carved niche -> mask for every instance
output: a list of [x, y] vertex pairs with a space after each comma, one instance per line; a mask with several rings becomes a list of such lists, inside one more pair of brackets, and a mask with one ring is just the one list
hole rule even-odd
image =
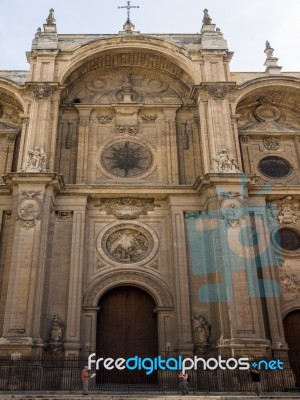
[[132, 219], [137, 219], [141, 215], [147, 215], [148, 211], [153, 211], [155, 207], [159, 207], [159, 204], [155, 204], [153, 198], [148, 199], [146, 198], [140, 198], [124, 197], [126, 198], [106, 199], [102, 199], [99, 207], [101, 211], [106, 211], [108, 215], [115, 215], [119, 219], [129, 220]]
[[191, 319], [192, 321], [192, 332], [196, 355], [199, 355], [204, 354], [205, 351], [209, 345], [209, 338], [211, 330], [211, 326], [204, 317], [199, 314], [194, 314]]
[[18, 214], [17, 220], [19, 220], [20, 225], [28, 230], [29, 228], [33, 228], [36, 226], [37, 222], [40, 218], [41, 210], [41, 202], [37, 197], [42, 192], [28, 191], [23, 191], [22, 193], [24, 197], [20, 202], [17, 209], [17, 216]]

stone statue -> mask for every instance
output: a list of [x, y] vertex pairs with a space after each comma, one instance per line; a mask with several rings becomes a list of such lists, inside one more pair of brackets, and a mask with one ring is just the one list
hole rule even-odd
[[205, 318], [199, 314], [196, 314], [191, 317], [192, 322], [192, 326], [193, 340], [195, 347], [196, 353], [199, 354], [203, 354], [205, 350], [208, 347], [209, 343], [209, 338], [211, 330], [211, 326], [210, 325]]
[[29, 150], [28, 153], [29, 158], [28, 163], [26, 169], [26, 171], [37, 172], [46, 172], [46, 156], [45, 152], [43, 148], [39, 146], [35, 146], [34, 148]]
[[46, 21], [48, 25], [49, 24], [55, 24], [56, 21], [54, 15], [54, 9], [50, 9], [49, 14], [49, 15]]
[[266, 46], [265, 50], [270, 49], [271, 49], [271, 46], [269, 41], [266, 41], [265, 46]]
[[54, 315], [52, 320], [51, 327], [51, 342], [54, 343], [61, 343], [63, 338], [63, 336], [65, 329], [66, 329], [65, 324], [59, 317], [58, 315]]
[[209, 15], [208, 12], [207, 8], [206, 10], [205, 8], [203, 12], [204, 12], [203, 21], [202, 19], [203, 24], [208, 25], [210, 25], [212, 21], [212, 20]]
[[218, 154], [218, 155], [213, 158], [217, 163], [219, 172], [227, 173], [231, 173], [240, 172], [240, 168], [235, 159], [232, 155], [229, 155], [227, 150], [226, 149], [222, 149]]

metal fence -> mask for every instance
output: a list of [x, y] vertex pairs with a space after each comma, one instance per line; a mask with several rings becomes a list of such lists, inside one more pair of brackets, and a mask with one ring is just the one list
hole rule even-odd
[[[0, 391], [16, 392], [23, 391], [63, 391], [72, 392], [81, 390], [81, 370], [87, 363], [86, 359], [51, 357], [37, 359], [29, 358], [14, 359], [1, 357], [0, 362]], [[115, 370], [107, 370], [101, 367], [96, 373], [96, 378], [90, 381], [90, 390], [100, 392], [178, 392], [178, 371], [156, 371], [148, 376], [145, 371]], [[190, 392], [253, 392], [251, 377], [248, 371], [222, 369], [218, 368], [214, 370], [202, 369], [188, 371], [191, 378], [189, 385]], [[284, 370], [260, 370], [263, 392], [299, 391], [300, 381], [300, 357], [291, 357], [282, 359]]]

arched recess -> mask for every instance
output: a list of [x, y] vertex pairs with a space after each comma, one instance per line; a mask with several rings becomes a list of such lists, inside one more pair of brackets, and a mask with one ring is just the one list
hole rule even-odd
[[288, 179], [284, 179], [285, 184], [299, 184], [299, 169], [300, 167], [296, 149], [298, 145], [297, 137], [300, 133], [300, 122], [299, 124], [300, 110], [294, 105], [300, 103], [300, 79], [289, 77], [265, 77], [259, 78], [241, 85], [237, 91], [236, 100], [234, 104], [235, 112], [238, 117], [237, 122], [237, 129], [240, 142], [244, 171], [251, 174], [256, 174], [260, 176], [260, 183], [283, 184], [283, 178], [269, 177], [261, 173], [258, 169], [258, 161], [267, 156], [280, 156], [284, 158], [284, 154], [288, 154], [291, 159], [294, 173]]
[[[69, 82], [69, 77], [80, 67], [88, 62], [93, 61], [102, 56], [106, 57], [112, 54], [118, 54], [123, 53], [135, 55], [145, 53], [161, 58], [166, 62], [160, 66], [168, 72], [168, 66], [172, 66], [169, 72], [175, 74], [183, 76], [192, 84], [197, 84], [201, 82], [201, 73], [200, 66], [195, 66], [184, 53], [181, 47], [161, 39], [146, 37], [140, 35], [138, 36], [130, 37], [114, 38], [98, 40], [81, 47], [75, 51], [73, 56], [66, 65], [59, 78], [62, 85]], [[108, 57], [106, 59], [106, 67], [111, 67]], [[153, 68], [160, 68], [158, 64], [150, 66]], [[97, 68], [97, 64], [93, 64], [93, 68]]]
[[20, 136], [22, 128], [22, 118], [21, 116], [24, 112], [24, 105], [20, 93], [20, 88], [15, 84], [2, 78], [0, 81], [0, 151], [2, 155], [0, 162], [0, 176], [12, 171], [16, 171], [20, 140]]
[[290, 364], [294, 372], [296, 380], [296, 386], [298, 387], [300, 383], [299, 359], [300, 353], [300, 343], [299, 339], [300, 335], [300, 307], [291, 311], [284, 317], [283, 322], [283, 326], [285, 335], [285, 339], [289, 348], [289, 358]]
[[98, 307], [99, 301], [105, 293], [109, 292], [111, 289], [123, 286], [129, 287], [132, 286], [143, 290], [148, 293], [153, 298], [156, 305], [158, 338], [159, 353], [166, 349], [166, 343], [169, 339], [166, 335], [165, 317], [171, 317], [174, 310], [173, 298], [166, 284], [158, 278], [140, 271], [120, 270], [116, 271], [100, 277], [88, 287], [83, 299], [83, 321], [82, 344], [83, 348], [88, 348], [94, 352], [96, 349], [96, 341], [97, 319]]

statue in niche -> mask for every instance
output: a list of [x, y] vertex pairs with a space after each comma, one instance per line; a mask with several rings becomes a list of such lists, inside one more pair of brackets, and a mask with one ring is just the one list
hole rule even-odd
[[211, 326], [210, 325], [205, 318], [199, 314], [194, 314], [191, 319], [192, 321], [192, 326], [193, 340], [195, 347], [196, 354], [200, 355], [204, 353], [206, 348], [209, 346], [209, 338], [211, 330]]
[[39, 146], [35, 146], [34, 148], [29, 150], [28, 153], [29, 158], [28, 163], [26, 169], [26, 171], [39, 172], [45, 172], [46, 170], [46, 156], [45, 152], [43, 148]]
[[60, 319], [58, 315], [54, 315], [51, 324], [51, 342], [54, 343], [61, 343], [63, 339], [63, 335], [66, 328], [65, 323]]

